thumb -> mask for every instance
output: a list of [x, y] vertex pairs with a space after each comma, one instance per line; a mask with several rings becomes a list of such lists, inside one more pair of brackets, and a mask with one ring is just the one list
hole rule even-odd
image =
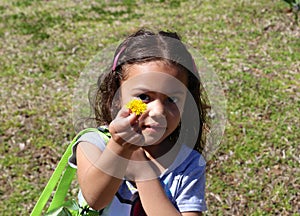
[[130, 113], [130, 114], [127, 118], [129, 121], [130, 125], [133, 125], [138, 123], [138, 116], [134, 113]]

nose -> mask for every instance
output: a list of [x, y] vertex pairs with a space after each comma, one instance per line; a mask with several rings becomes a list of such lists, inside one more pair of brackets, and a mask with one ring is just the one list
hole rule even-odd
[[164, 116], [165, 114], [165, 108], [164, 104], [161, 100], [157, 99], [155, 100], [154, 100], [147, 104], [149, 111], [149, 116], [151, 117], [160, 116]]

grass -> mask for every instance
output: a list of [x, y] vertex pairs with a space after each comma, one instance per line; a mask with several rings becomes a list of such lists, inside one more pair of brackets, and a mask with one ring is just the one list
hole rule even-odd
[[209, 209], [205, 215], [300, 215], [300, 171], [299, 166], [300, 90], [300, 29], [293, 21], [293, 14], [285, 12], [287, 5], [281, 0], [233, 1], [202, 0], [191, 3], [187, 1], [85, 1], [3, 0], [0, 4], [0, 54], [1, 70], [0, 141], [0, 167], [2, 171], [0, 178], [0, 215], [28, 215], [67, 145], [75, 134], [72, 123], [72, 93], [81, 72], [89, 61], [103, 48], [118, 41], [142, 26], [179, 32], [185, 42], [197, 49], [211, 64], [223, 84], [228, 104], [228, 122], [223, 140], [219, 150], [210, 164], [207, 176], [207, 203]]

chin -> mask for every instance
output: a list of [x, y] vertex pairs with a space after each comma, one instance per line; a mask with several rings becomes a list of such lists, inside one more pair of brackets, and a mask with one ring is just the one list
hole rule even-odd
[[161, 135], [157, 135], [155, 136], [147, 134], [144, 134], [145, 140], [145, 145], [148, 146], [154, 145], [158, 145], [164, 141], [164, 140], [169, 136], [165, 134]]
[[145, 146], [159, 145], [157, 144], [161, 143], [161, 139], [156, 139], [158, 138], [154, 139], [156, 138], [145, 138]]
[[162, 136], [154, 136], [144, 135], [145, 139], [145, 144], [146, 146], [157, 145], [161, 143], [164, 139]]

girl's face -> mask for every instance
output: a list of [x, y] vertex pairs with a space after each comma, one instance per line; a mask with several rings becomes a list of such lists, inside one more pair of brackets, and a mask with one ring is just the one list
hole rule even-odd
[[147, 110], [139, 118], [139, 124], [141, 131], [145, 138], [145, 144], [150, 145], [157, 144], [161, 142], [173, 132], [177, 127], [180, 121], [187, 93], [187, 73], [178, 70], [177, 67], [173, 66], [162, 61], [152, 61], [144, 63], [125, 66], [124, 72], [126, 77], [121, 84], [121, 97], [123, 106], [134, 98], [139, 98], [147, 104]]

